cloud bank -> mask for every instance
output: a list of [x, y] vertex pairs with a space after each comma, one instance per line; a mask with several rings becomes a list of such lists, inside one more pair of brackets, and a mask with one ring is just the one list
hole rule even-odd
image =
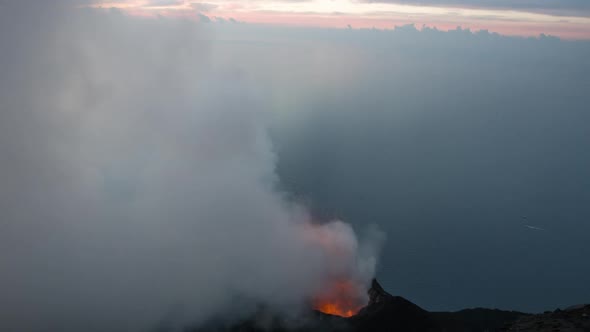
[[397, 25], [412, 23], [449, 30], [459, 26], [478, 30], [485, 29], [508, 35], [533, 36], [543, 33], [550, 34], [569, 39], [590, 39], [590, 8], [587, 2], [574, 0], [568, 1], [545, 1], [541, 0], [521, 1], [504, 0], [500, 1], [483, 1], [461, 0], [437, 1], [390, 0], [376, 1], [330, 0], [306, 1], [256, 0], [244, 2], [238, 2], [223, 0], [210, 0], [206, 2], [188, 1], [161, 1], [127, 0], [123, 1], [96, 1], [92, 6], [104, 8], [116, 7], [137, 16], [155, 16], [159, 15], [197, 19], [204, 12], [217, 17], [232, 18], [242, 22], [283, 26], [295, 26], [345, 28], [349, 25], [355, 28], [369, 28], [390, 29]]

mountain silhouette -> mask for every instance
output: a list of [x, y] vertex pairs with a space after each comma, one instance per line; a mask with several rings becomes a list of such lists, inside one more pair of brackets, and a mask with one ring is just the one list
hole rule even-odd
[[573, 306], [567, 309], [535, 315], [514, 311], [481, 308], [469, 309], [453, 312], [430, 312], [402, 297], [392, 295], [384, 290], [377, 280], [373, 280], [368, 291], [369, 299], [368, 304], [355, 315], [347, 318], [323, 313], [312, 309], [298, 317], [284, 317], [267, 307], [262, 307], [249, 317], [233, 323], [221, 316], [198, 327], [186, 329], [187, 332], [377, 332], [465, 332], [516, 331], [557, 331], [586, 332], [590, 331], [590, 305]]

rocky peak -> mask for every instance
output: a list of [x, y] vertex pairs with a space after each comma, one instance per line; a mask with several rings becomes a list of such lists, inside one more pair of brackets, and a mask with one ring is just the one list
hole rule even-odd
[[376, 305], [374, 304], [382, 303], [392, 298], [392, 295], [386, 292], [383, 288], [377, 281], [376, 279], [373, 279], [371, 285], [370, 289], [368, 290], [369, 300], [369, 306]]

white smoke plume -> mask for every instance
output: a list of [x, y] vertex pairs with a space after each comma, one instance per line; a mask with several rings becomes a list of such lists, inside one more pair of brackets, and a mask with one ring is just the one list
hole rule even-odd
[[236, 296], [282, 308], [294, 308], [304, 304], [332, 278], [344, 276], [366, 284], [374, 274], [375, 251], [359, 243], [350, 225], [337, 221], [313, 227], [305, 208], [284, 198], [274, 171], [275, 157], [267, 132], [267, 112], [264, 92], [247, 76], [218, 65], [199, 24], [176, 20], [131, 18], [117, 12], [98, 13], [26, 2], [20, 7], [3, 4], [0, 8], [0, 77], [0, 331], [147, 331], [164, 319], [173, 319], [178, 326], [199, 322], [230, 307]]

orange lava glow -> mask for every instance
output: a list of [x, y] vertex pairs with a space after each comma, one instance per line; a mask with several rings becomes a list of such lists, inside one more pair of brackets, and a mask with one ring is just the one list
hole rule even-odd
[[314, 309], [324, 313], [345, 317], [350, 317], [357, 314], [366, 304], [366, 299], [356, 283], [346, 280], [340, 280], [335, 282], [327, 289], [322, 292], [314, 299], [313, 304]]

